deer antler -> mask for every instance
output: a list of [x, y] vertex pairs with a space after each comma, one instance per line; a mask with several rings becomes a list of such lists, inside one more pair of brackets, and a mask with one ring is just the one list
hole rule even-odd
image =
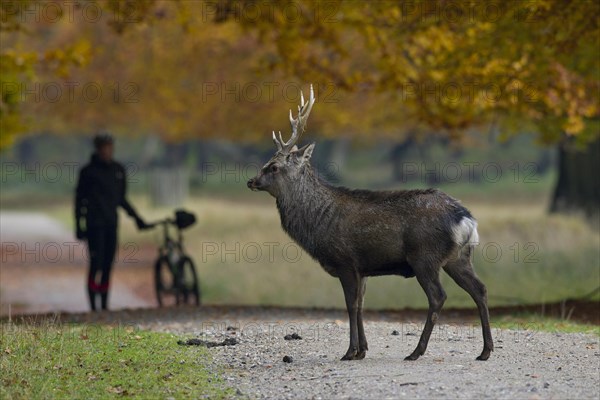
[[299, 138], [305, 129], [307, 120], [315, 100], [313, 87], [311, 83], [309, 100], [306, 104], [304, 98], [302, 91], [300, 92], [301, 96], [301, 101], [298, 107], [298, 116], [294, 119], [292, 114], [292, 110], [290, 108], [289, 118], [292, 129], [292, 137], [285, 143], [282, 138], [280, 131], [277, 138], [273, 130], [273, 140], [275, 143], [279, 152], [289, 152], [297, 142]]

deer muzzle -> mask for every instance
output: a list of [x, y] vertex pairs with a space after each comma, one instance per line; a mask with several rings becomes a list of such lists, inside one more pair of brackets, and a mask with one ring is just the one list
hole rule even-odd
[[247, 187], [252, 190], [255, 191], [259, 190], [256, 183], [256, 178], [250, 178], [247, 183]]

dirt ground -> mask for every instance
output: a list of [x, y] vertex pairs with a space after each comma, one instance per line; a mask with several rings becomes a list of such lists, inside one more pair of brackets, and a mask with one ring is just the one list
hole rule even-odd
[[[68, 255], [67, 246], [62, 241], [59, 246], [44, 244], [39, 251], [27, 254], [27, 244], [18, 244], [19, 249], [3, 246], [0, 256], [2, 260], [0, 268], [0, 316], [62, 312], [84, 312], [89, 310], [86, 288], [87, 284], [87, 262], [80, 254], [82, 244], [77, 244], [72, 254]], [[137, 251], [133, 262], [125, 257], [118, 257], [112, 271], [109, 309], [116, 310], [130, 308], [144, 308], [157, 306], [153, 287], [153, 261], [157, 249], [145, 248]], [[60, 258], [55, 255], [59, 252], [63, 253]], [[34, 245], [30, 245], [28, 249], [35, 249]]]
[[[65, 312], [70, 313], [81, 313], [89, 310], [86, 289], [87, 266], [83, 258], [71, 263], [64, 261], [55, 263], [31, 264], [23, 262], [18, 254], [0, 265], [0, 317], [11, 315], [49, 314]], [[135, 263], [119, 261], [115, 264], [111, 281], [110, 310], [118, 310], [149, 308], [157, 307], [153, 286], [153, 262], [156, 250], [150, 247], [139, 250]], [[550, 317], [561, 318], [568, 317], [570, 320], [600, 325], [600, 310], [597, 302], [574, 300], [555, 303], [492, 307], [491, 314], [496, 317], [504, 315], [526, 314], [533, 313]], [[472, 309], [461, 309], [443, 308], [443, 315], [453, 321], [476, 321], [476, 312]], [[420, 318], [423, 314], [423, 310], [404, 309], [400, 310], [386, 310], [386, 315], [394, 315], [398, 318]]]

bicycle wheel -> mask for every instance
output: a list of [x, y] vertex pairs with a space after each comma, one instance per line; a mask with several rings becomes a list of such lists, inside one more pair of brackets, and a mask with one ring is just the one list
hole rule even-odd
[[176, 272], [176, 269], [172, 267], [167, 257], [162, 256], [155, 262], [155, 289], [159, 307], [167, 306], [178, 305], [180, 301], [179, 296], [179, 291], [177, 285], [178, 278], [175, 276]]
[[196, 305], [197, 306], [201, 304], [201, 296], [199, 280], [195, 266], [191, 258], [185, 255], [179, 262], [179, 280], [178, 284], [181, 301], [184, 304]]

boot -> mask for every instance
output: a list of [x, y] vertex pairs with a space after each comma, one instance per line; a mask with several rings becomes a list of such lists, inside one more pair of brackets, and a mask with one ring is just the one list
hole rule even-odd
[[102, 310], [107, 310], [108, 292], [103, 292], [105, 293], [101, 293], [101, 304]]
[[92, 311], [96, 311], [96, 294], [97, 294], [93, 289], [89, 288], [88, 289], [88, 293], [90, 306]]

